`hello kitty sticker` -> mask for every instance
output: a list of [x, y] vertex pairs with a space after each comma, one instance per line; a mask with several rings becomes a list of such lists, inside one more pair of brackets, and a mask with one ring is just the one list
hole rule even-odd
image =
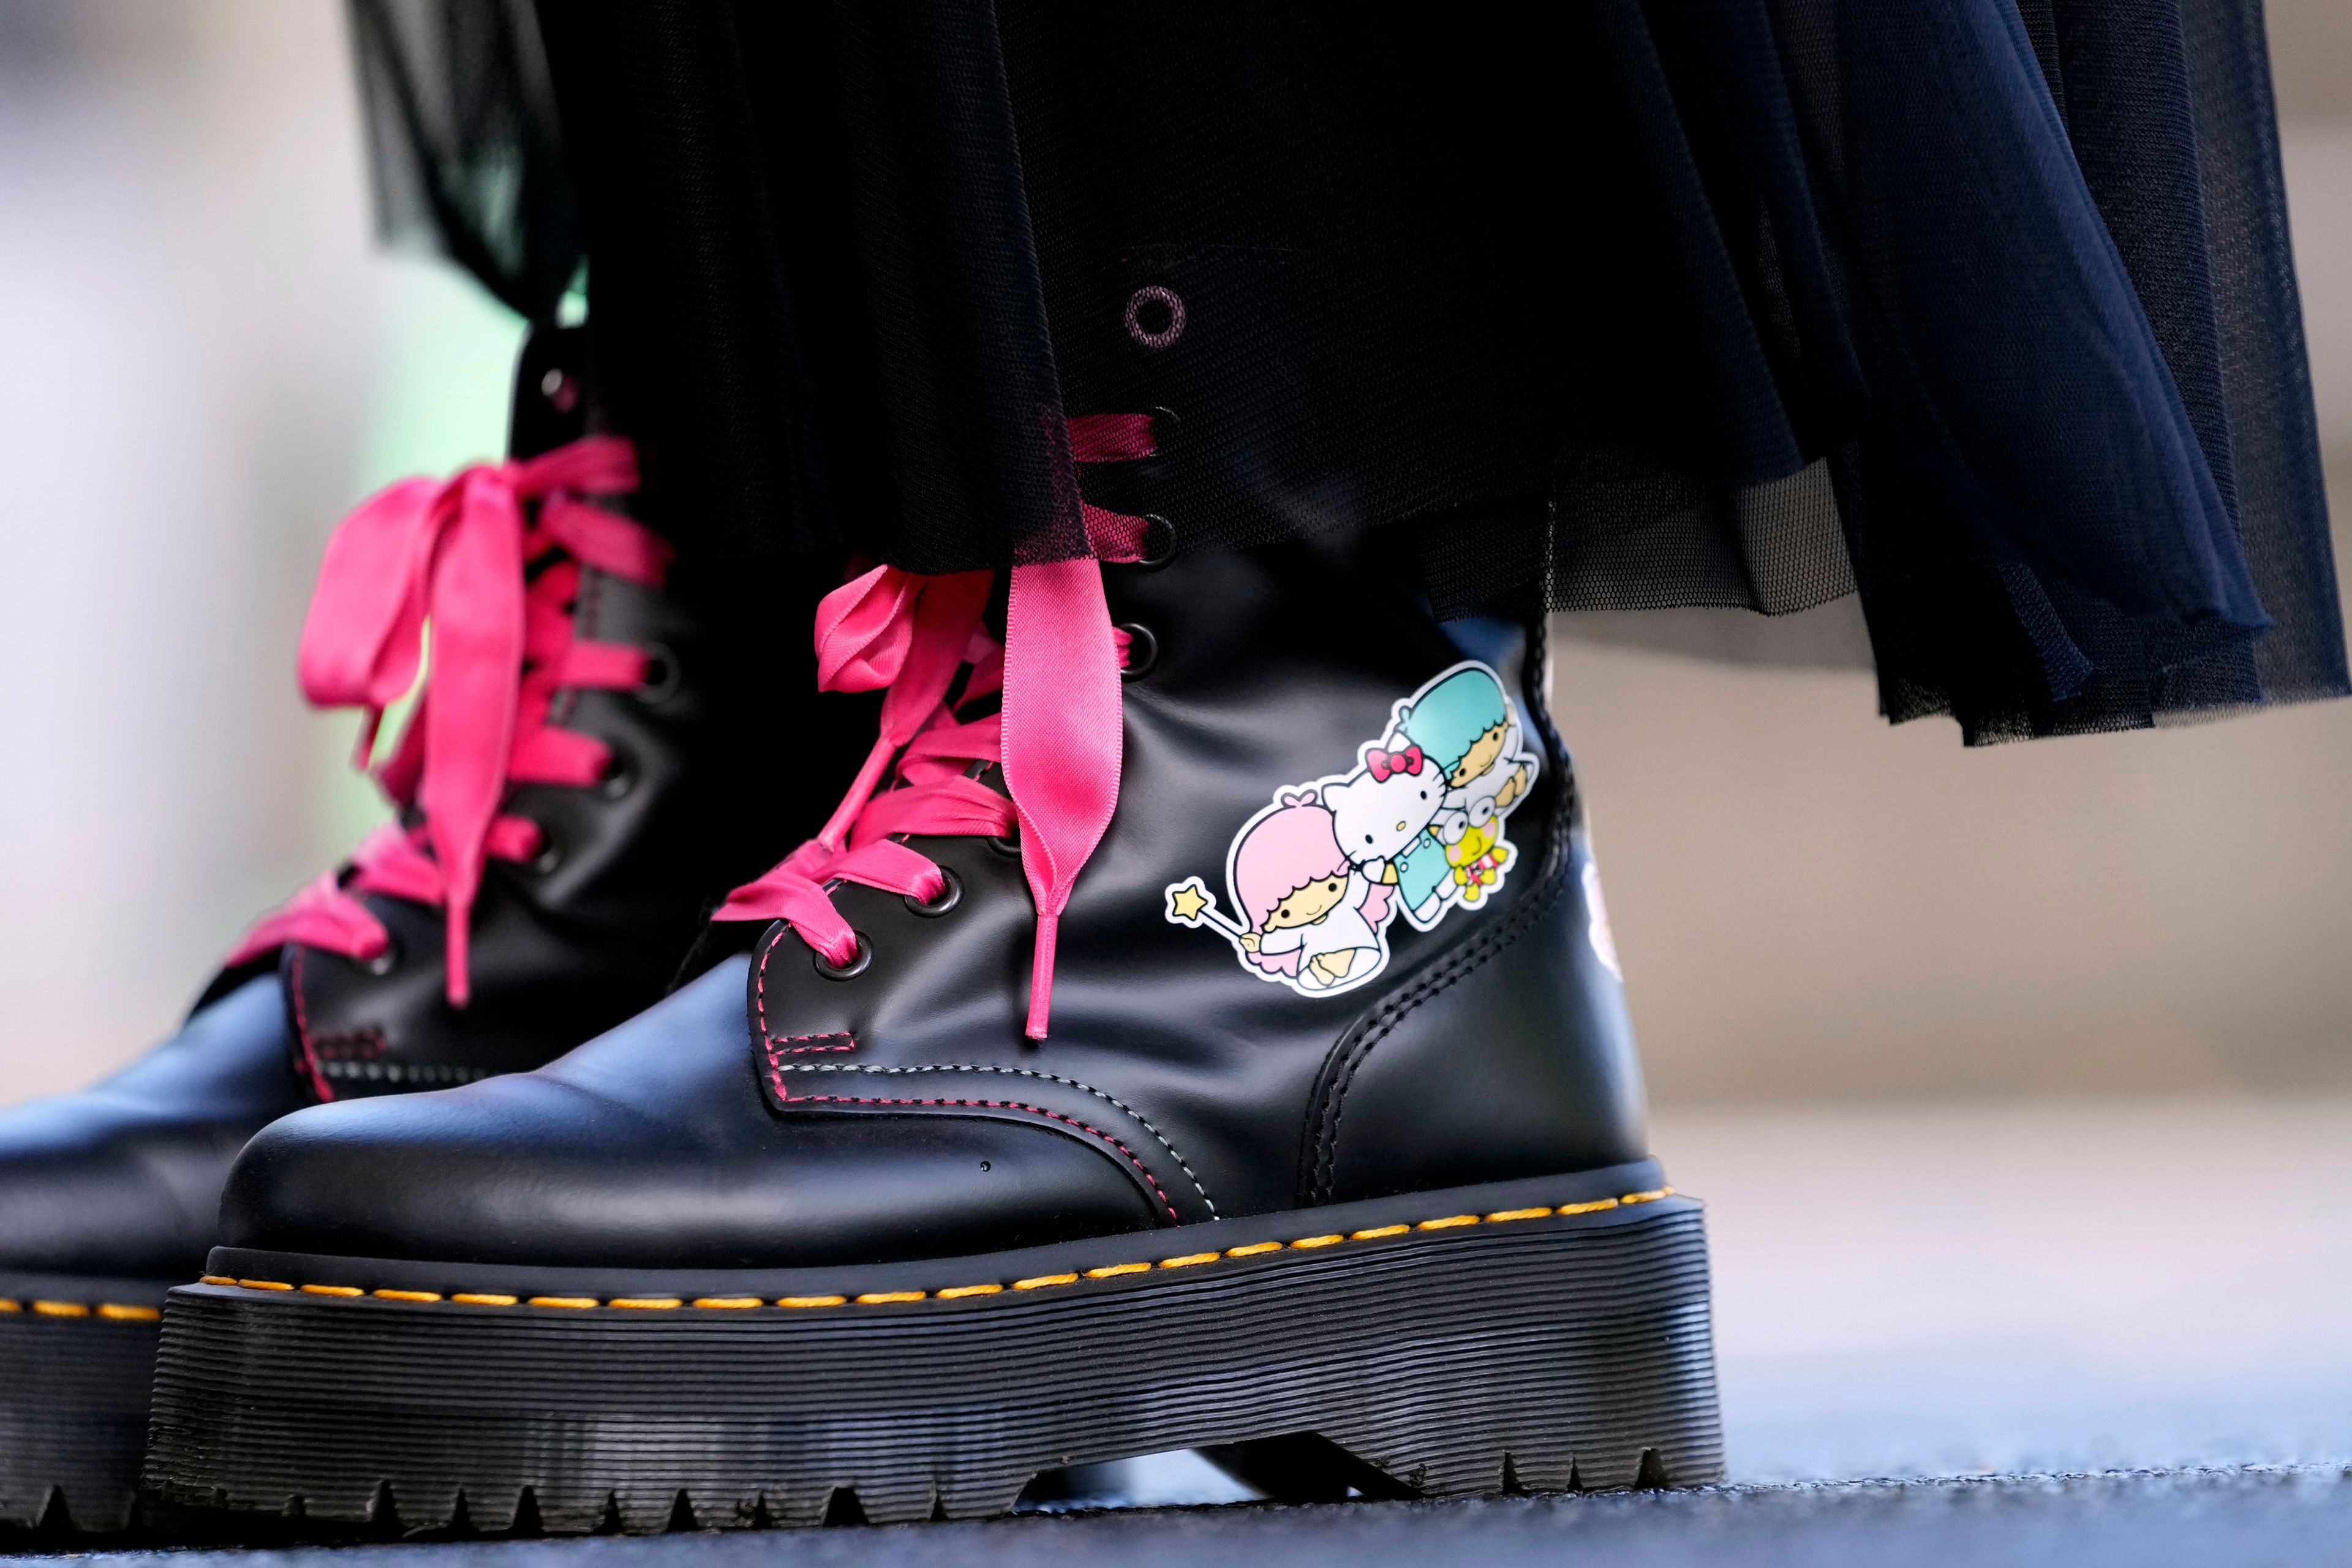
[[1433, 930], [1453, 908], [1476, 909], [1500, 892], [1517, 853], [1504, 833], [1505, 820], [1536, 781], [1538, 766], [1499, 677], [1484, 663], [1467, 660], [1438, 675], [1397, 706], [1384, 735], [1363, 745], [1355, 770], [1283, 789], [1234, 836], [1224, 877], [1231, 915], [1198, 875], [1166, 888], [1166, 919], [1187, 928], [1209, 927], [1227, 939], [1243, 965], [1304, 995], [1328, 995], [1353, 989], [1381, 973], [1390, 957], [1387, 929], [1399, 913], [1416, 930]]

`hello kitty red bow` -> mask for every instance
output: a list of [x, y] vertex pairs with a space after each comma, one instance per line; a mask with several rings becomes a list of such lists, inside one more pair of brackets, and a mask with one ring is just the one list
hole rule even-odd
[[1402, 773], [1418, 775], [1423, 765], [1423, 754], [1419, 745], [1415, 744], [1402, 752], [1391, 752], [1373, 747], [1367, 752], [1367, 766], [1375, 782], [1384, 782], [1393, 773]]

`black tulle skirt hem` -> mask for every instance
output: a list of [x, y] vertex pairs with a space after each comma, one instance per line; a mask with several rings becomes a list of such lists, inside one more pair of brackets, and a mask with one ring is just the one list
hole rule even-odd
[[[1858, 594], [1889, 719], [1951, 713], [1970, 742], [2131, 728], [2347, 693], [2346, 660], [2258, 0], [1591, 0], [1496, 25], [1361, 2], [1077, 8], [1054, 0], [793, 7], [355, 0], [391, 222], [430, 236], [525, 310], [542, 308], [584, 242], [594, 322], [677, 531], [695, 547], [783, 572], [846, 549], [937, 572], [1082, 552], [1065, 416], [1168, 408], [1183, 435], [1161, 458], [1083, 482], [1097, 500], [1171, 516], [1190, 549], [1240, 548], [1327, 529], [1381, 526], [1406, 531], [1444, 614], [1732, 605], [1777, 616]], [[1184, 306], [1181, 332], [1136, 331], [1133, 305], [1152, 290]], [[568, 128], [569, 185], [547, 172], [555, 108]]]

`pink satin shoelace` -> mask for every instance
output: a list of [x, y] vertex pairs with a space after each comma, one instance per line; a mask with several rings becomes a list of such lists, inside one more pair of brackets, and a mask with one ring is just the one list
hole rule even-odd
[[538, 824], [499, 810], [511, 783], [586, 787], [604, 778], [614, 758], [604, 742], [549, 723], [556, 693], [568, 689], [629, 690], [646, 679], [646, 649], [576, 638], [572, 614], [584, 567], [657, 588], [670, 565], [670, 546], [634, 521], [582, 498], [635, 491], [639, 481], [633, 446], [618, 437], [591, 437], [525, 461], [472, 467], [450, 479], [409, 479], [372, 496], [340, 525], [328, 545], [300, 642], [299, 676], [305, 697], [317, 707], [360, 707], [365, 715], [354, 764], [365, 770], [384, 710], [415, 683], [429, 623], [432, 652], [415, 710], [376, 779], [404, 818], [369, 834], [344, 873], [325, 873], [250, 929], [226, 963], [242, 964], [291, 941], [363, 961], [386, 952], [391, 936], [356, 895], [379, 892], [445, 910], [447, 1000], [459, 1007], [470, 1000], [469, 921], [488, 859], [530, 861], [545, 841]]
[[[1038, 913], [1026, 1035], [1046, 1038], [1059, 919], [1118, 803], [1123, 742], [1120, 674], [1128, 639], [1111, 626], [1099, 563], [1139, 560], [1148, 520], [1082, 503], [1092, 558], [1012, 567], [1003, 646], [982, 625], [993, 573], [923, 576], [880, 565], [826, 595], [814, 626], [820, 690], [885, 690], [877, 740], [850, 789], [822, 830], [762, 878], [733, 891], [716, 921], [783, 921], [829, 964], [845, 969], [857, 959], [858, 936], [832, 903], [830, 887], [851, 882], [933, 903], [948, 888], [942, 868], [903, 841], [906, 836], [1004, 836], [1019, 826], [1022, 862]], [[1150, 415], [1100, 415], [1068, 420], [1073, 458], [1078, 464], [1135, 460], [1158, 450]], [[970, 666], [959, 708], [1002, 691], [998, 713], [965, 721], [945, 703], [959, 669]], [[999, 765], [1010, 800], [971, 775], [973, 763]]]

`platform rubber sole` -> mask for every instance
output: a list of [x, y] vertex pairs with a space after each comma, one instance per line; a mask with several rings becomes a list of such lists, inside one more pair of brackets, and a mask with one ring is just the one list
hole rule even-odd
[[1314, 1435], [1413, 1494], [1447, 1495], [1701, 1483], [1720, 1475], [1703, 1220], [1697, 1204], [1655, 1189], [1601, 1193], [1589, 1173], [1234, 1220], [981, 1258], [856, 1269], [658, 1278], [539, 1272], [216, 1251], [215, 1282], [173, 1290], [165, 1313], [148, 1482], [166, 1502], [422, 1529], [625, 1531], [989, 1517], [1007, 1511], [1033, 1476], [1072, 1464]]
[[150, 1393], [166, 1283], [0, 1275], [0, 1524], [66, 1526], [77, 1531], [116, 1531], [131, 1522], [147, 1436]]

